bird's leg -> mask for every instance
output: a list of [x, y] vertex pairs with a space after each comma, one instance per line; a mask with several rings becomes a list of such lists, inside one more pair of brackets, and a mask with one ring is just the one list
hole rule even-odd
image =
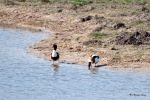
[[59, 60], [57, 60], [57, 65], [59, 65]]
[[54, 66], [54, 62], [53, 60], [53, 64]]
[[88, 64], [88, 68], [90, 71], [90, 69], [92, 65], [90, 61]]
[[59, 64], [59, 60], [57, 60], [56, 63], [57, 67]]
[[88, 66], [89, 71], [90, 70], [90, 66]]

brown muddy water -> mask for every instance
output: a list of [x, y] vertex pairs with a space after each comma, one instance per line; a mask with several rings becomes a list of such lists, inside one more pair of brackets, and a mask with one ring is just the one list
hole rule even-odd
[[150, 100], [150, 74], [137, 73], [133, 72], [111, 70], [106, 67], [102, 67], [89, 71], [85, 65], [60, 64], [60, 66], [56, 68], [51, 66], [52, 62], [45, 60], [41, 58], [37, 58], [34, 56], [27, 53], [28, 46], [46, 37], [47, 36], [39, 33], [37, 34], [27, 31], [20, 30], [16, 29], [0, 28], [0, 100]]

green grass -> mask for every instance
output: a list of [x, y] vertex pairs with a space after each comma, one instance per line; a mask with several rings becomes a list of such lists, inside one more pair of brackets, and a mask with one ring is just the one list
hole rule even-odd
[[87, 4], [91, 1], [87, 0], [70, 0], [73, 5], [82, 6]]
[[144, 24], [145, 26], [145, 22], [141, 20], [137, 20], [139, 21], [132, 22], [130, 26], [133, 27], [140, 27], [141, 25], [141, 28]]
[[103, 33], [99, 32], [96, 32], [92, 33], [89, 35], [95, 39], [101, 39], [109, 37], [108, 36], [108, 34]]

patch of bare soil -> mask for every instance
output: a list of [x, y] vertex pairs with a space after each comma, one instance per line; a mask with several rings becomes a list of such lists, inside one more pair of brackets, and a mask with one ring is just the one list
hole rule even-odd
[[131, 34], [126, 33], [120, 34], [120, 35], [116, 37], [116, 43], [119, 44], [123, 45], [127, 44], [138, 45], [150, 45], [150, 33], [148, 32], [137, 32], [139, 31], [135, 32]]

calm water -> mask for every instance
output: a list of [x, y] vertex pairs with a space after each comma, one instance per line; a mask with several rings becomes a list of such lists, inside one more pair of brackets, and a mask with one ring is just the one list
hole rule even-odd
[[45, 37], [40, 34], [32, 34], [31, 32], [12, 29], [5, 29], [1, 28], [0, 31], [0, 100], [150, 100], [150, 74], [144, 74], [129, 72], [109, 70], [107, 67], [103, 67], [93, 70], [93, 72], [87, 70], [87, 67], [79, 65], [60, 64], [60, 67], [57, 68], [51, 67], [51, 62], [38, 58], [26, 53], [27, 47], [33, 43]]

